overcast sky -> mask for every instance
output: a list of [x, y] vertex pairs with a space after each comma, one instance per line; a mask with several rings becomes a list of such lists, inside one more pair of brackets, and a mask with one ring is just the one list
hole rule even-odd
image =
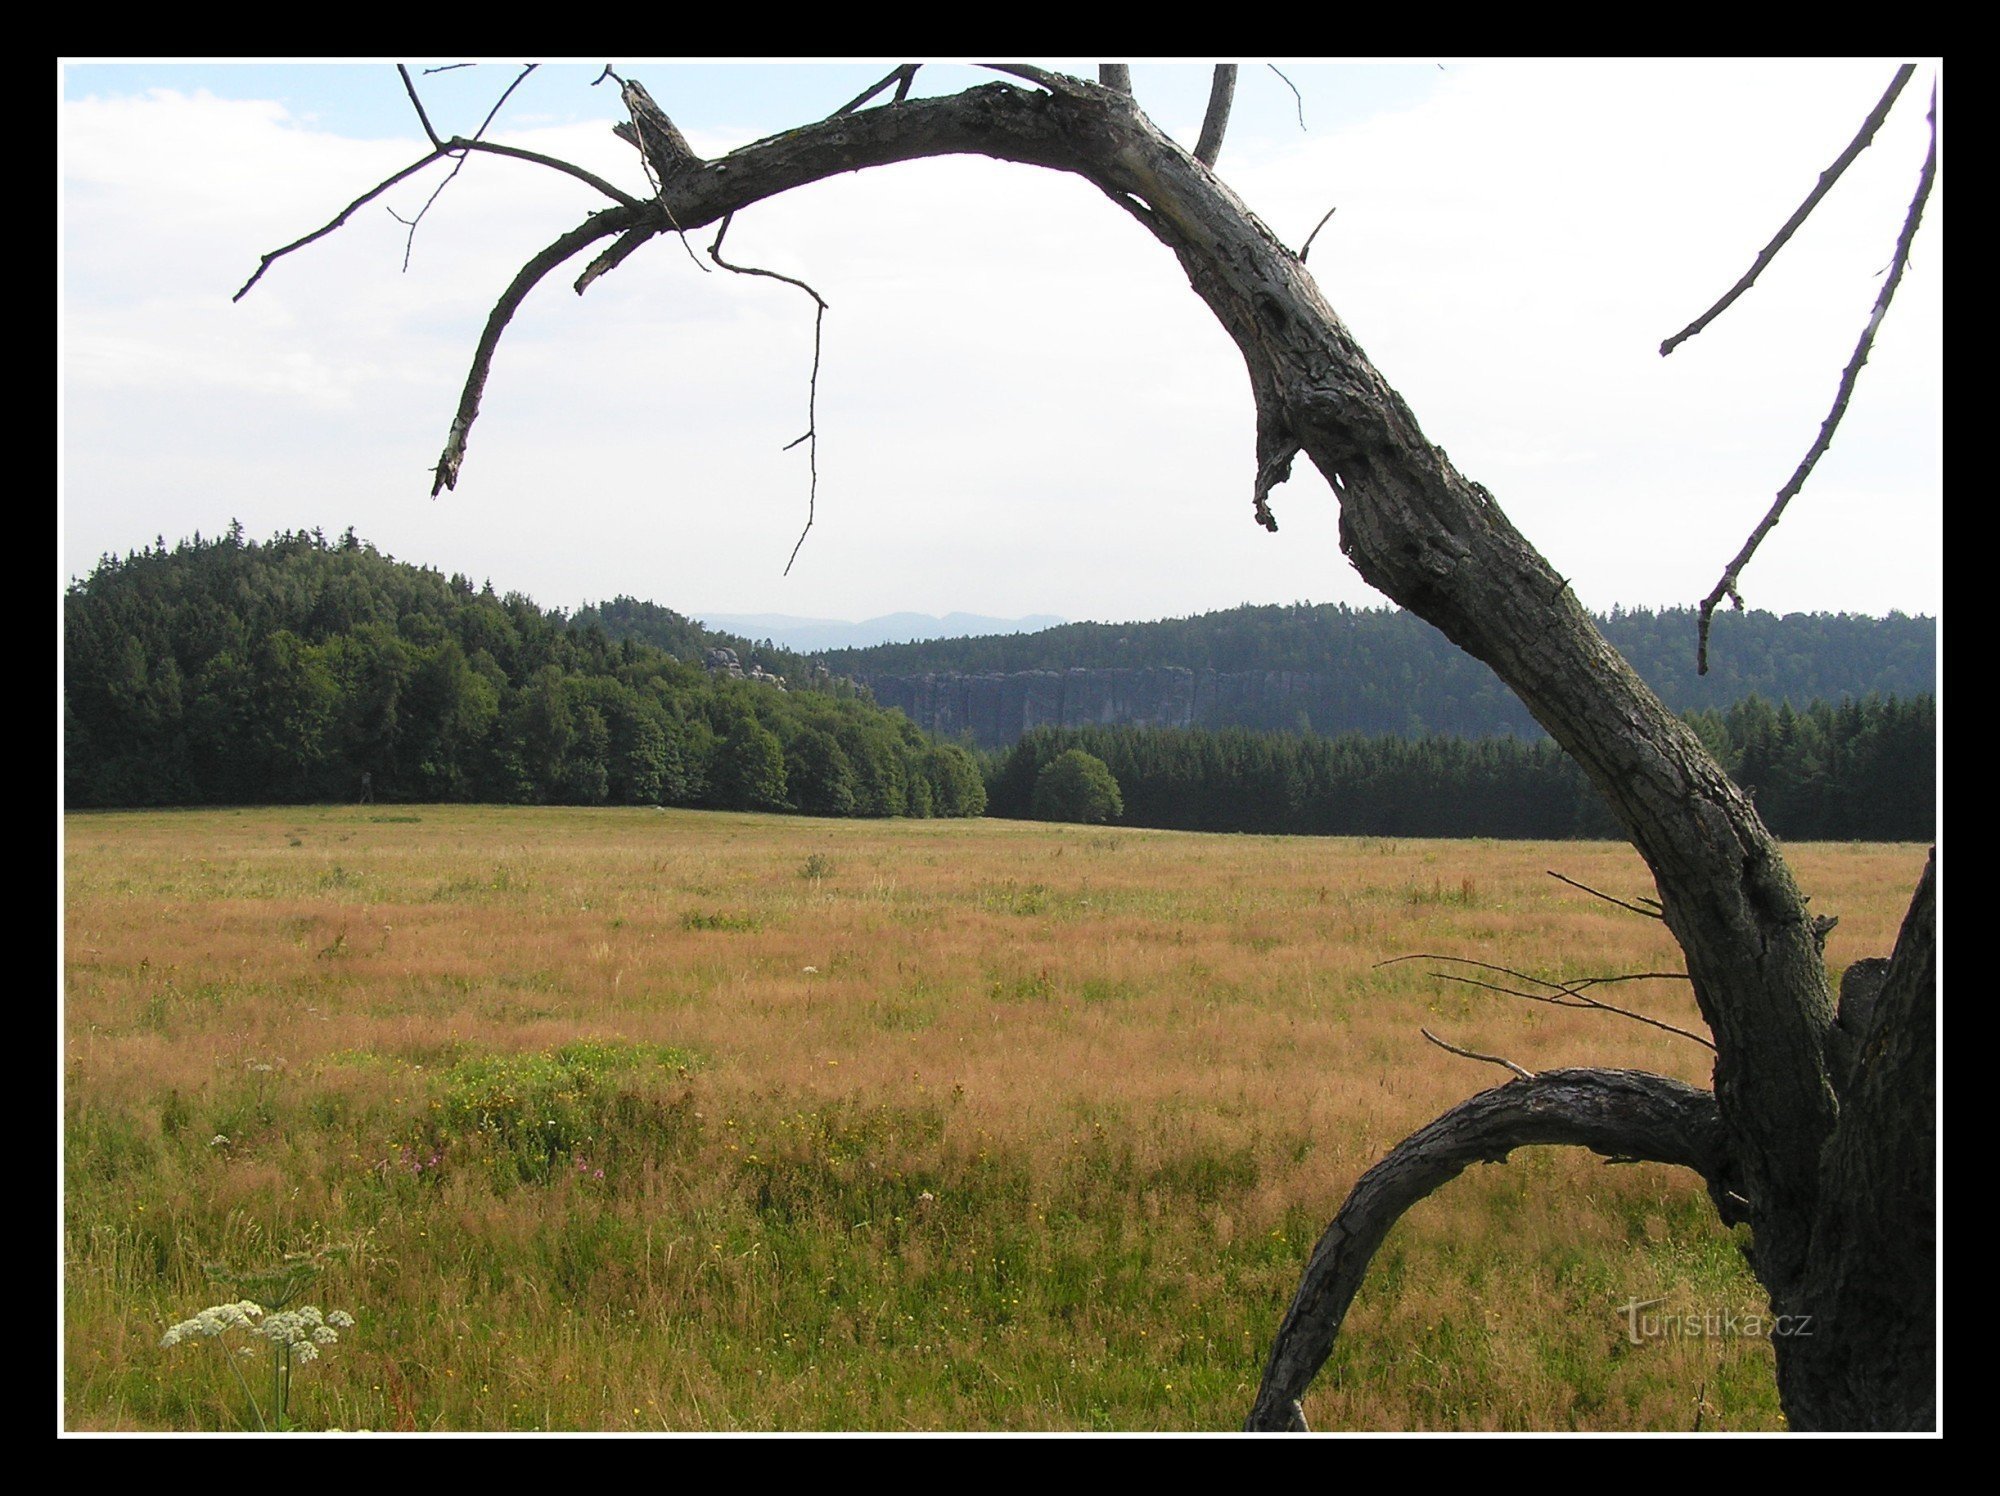
[[[225, 528], [354, 530], [386, 552], [565, 607], [627, 593], [684, 611], [859, 618], [900, 610], [1127, 620], [1278, 601], [1380, 603], [1339, 553], [1333, 495], [1303, 460], [1273, 498], [1279, 534], [1251, 521], [1252, 408], [1242, 361], [1165, 250], [1079, 179], [970, 157], [881, 168], [802, 190], [739, 214], [724, 252], [810, 281], [829, 301], [820, 381], [818, 518], [789, 577], [782, 571], [807, 513], [806, 412], [812, 304], [789, 285], [701, 270], [675, 239], [657, 239], [579, 299], [568, 289], [583, 261], [544, 280], [503, 340], [457, 491], [431, 501], [428, 486], [485, 315], [518, 266], [602, 202], [586, 186], [530, 164], [475, 157], [429, 211], [403, 268], [406, 230], [377, 202], [230, 301], [264, 252], [300, 236], [425, 149], [402, 85], [388, 64], [206, 65], [68, 64], [60, 79], [60, 586], [109, 553]], [[1812, 441], [1881, 282], [1923, 158], [1926, 64], [1870, 148], [1746, 299], [1667, 360], [1656, 347], [1730, 285], [1849, 139], [1896, 62], [1445, 62], [1281, 65], [1303, 102], [1266, 66], [1245, 66], [1220, 174], [1294, 247], [1335, 206], [1309, 260], [1330, 302], [1460, 470], [1484, 483], [1591, 607], [1691, 604], [1704, 595]], [[1836, 445], [1743, 578], [1748, 604], [1777, 611], [1941, 610], [1942, 180]], [[624, 64], [708, 157], [830, 113], [884, 72], [885, 64]], [[537, 71], [509, 99], [489, 138], [567, 158], [643, 195], [637, 155], [609, 133], [620, 103], [580, 64]], [[470, 134], [517, 69], [495, 64], [420, 79], [439, 131]], [[1136, 92], [1165, 130], [1192, 144], [1205, 92], [1205, 68], [1140, 64]], [[412, 217], [446, 170], [436, 166], [385, 199]], [[934, 65], [919, 91], [951, 92], [995, 75]]]

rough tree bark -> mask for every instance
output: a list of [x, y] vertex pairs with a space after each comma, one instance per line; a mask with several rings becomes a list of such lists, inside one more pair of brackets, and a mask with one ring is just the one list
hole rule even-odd
[[1712, 1094], [1636, 1072], [1556, 1071], [1485, 1091], [1405, 1141], [1361, 1180], [1318, 1248], [1276, 1343], [1248, 1428], [1304, 1428], [1298, 1399], [1324, 1360], [1375, 1245], [1401, 1212], [1471, 1162], [1533, 1143], [1566, 1143], [1692, 1167], [1706, 1180], [1723, 1220], [1753, 1227], [1752, 1265], [1777, 1315], [1811, 1316], [1815, 1334], [1775, 1341], [1781, 1401], [1794, 1429], [1934, 1427], [1935, 858], [1913, 900], [1873, 1019], [1846, 1068], [1816, 928], [1780, 851], [1744, 794], [1602, 637], [1568, 587], [1483, 488], [1457, 471], [1355, 341], [1304, 265], [1210, 170], [1227, 116], [1229, 80], [1219, 77], [1198, 154], [1154, 127], [1115, 64], [1100, 83], [1010, 64], [1013, 79], [937, 99], [898, 95], [701, 162], [642, 88], [624, 90], [634, 121], [620, 132], [647, 152], [655, 199], [620, 201], [564, 234], [527, 264], [494, 308], [437, 469], [437, 488], [456, 485], [495, 345], [521, 299], [555, 267], [602, 240], [613, 240], [576, 282], [579, 292], [650, 237], [693, 231], [784, 191], [840, 173], [923, 157], [965, 152], [1071, 172], [1092, 183], [1169, 249], [1244, 356], [1255, 400], [1257, 465], [1250, 487], [1255, 519], [1276, 529], [1266, 498], [1303, 453], [1339, 496], [1342, 548], [1365, 579], [1491, 667], [1589, 776], [1654, 874], [1663, 918], [1679, 944], [1717, 1053]]

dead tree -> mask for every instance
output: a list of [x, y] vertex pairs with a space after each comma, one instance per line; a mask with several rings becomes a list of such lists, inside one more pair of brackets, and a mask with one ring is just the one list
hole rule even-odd
[[[1317, 1247], [1278, 1335], [1247, 1428], [1303, 1429], [1299, 1399], [1324, 1360], [1376, 1246], [1403, 1211], [1475, 1160], [1500, 1160], [1518, 1146], [1559, 1143], [1690, 1168], [1702, 1178], [1722, 1220], [1753, 1228], [1752, 1265], [1778, 1316], [1809, 1316], [1814, 1332], [1775, 1341], [1781, 1402], [1794, 1429], [1917, 1429], [1935, 1426], [1935, 855], [1920, 881], [1863, 1032], [1839, 1028], [1818, 931], [1780, 851], [1749, 800], [1599, 633], [1563, 579], [1513, 525], [1490, 492], [1454, 469], [1327, 302], [1302, 260], [1249, 211], [1212, 169], [1226, 125], [1234, 70], [1219, 70], [1199, 148], [1191, 153], [1151, 123], [1116, 64], [1091, 81], [1025, 65], [995, 65], [1005, 79], [941, 98], [910, 98], [911, 64], [831, 115], [704, 162], [643, 88], [626, 82], [620, 135], [642, 152], [654, 195], [640, 200], [559, 162], [612, 199], [527, 262], [493, 307], [435, 472], [434, 492], [457, 485], [496, 345], [521, 300], [557, 267], [594, 252], [574, 283], [579, 292], [651, 239], [690, 235], [783, 192], [842, 173], [961, 152], [1072, 173], [1091, 183], [1170, 251], [1244, 357], [1256, 405], [1256, 466], [1247, 486], [1254, 519], [1275, 530], [1268, 496], [1304, 454], [1338, 495], [1342, 549], [1366, 580], [1492, 668], [1599, 788], [1656, 879], [1659, 912], [1678, 943], [1716, 1054], [1711, 1091], [1637, 1071], [1568, 1070], [1518, 1078], [1474, 1097], [1411, 1136], [1363, 1177]], [[434, 137], [432, 160], [492, 146]]]

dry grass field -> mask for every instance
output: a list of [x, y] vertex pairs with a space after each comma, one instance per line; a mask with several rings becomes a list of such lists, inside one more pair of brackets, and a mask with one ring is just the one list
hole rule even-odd
[[[1600, 1014], [1552, 1009], [1439, 979], [1436, 961], [1377, 964], [1407, 952], [1454, 954], [1560, 977], [1678, 966], [1664, 929], [1555, 882], [1549, 868], [1628, 899], [1652, 888], [1634, 853], [1617, 845], [1250, 838], [996, 822], [859, 822], [654, 811], [372, 806], [70, 816], [64, 862], [64, 1422], [71, 1430], [254, 1428], [223, 1341], [161, 1348], [165, 1327], [238, 1294], [203, 1275], [333, 1248], [308, 1298], [359, 1320], [295, 1381], [296, 1425], [384, 1430], [1225, 1430], [1239, 1425], [1308, 1250], [1357, 1175], [1398, 1138], [1505, 1073], [1430, 1048], [1418, 1028], [1531, 1067], [1639, 1066], [1705, 1082], [1709, 1053], [1687, 1039]], [[1315, 1429], [1765, 1429], [1779, 1427], [1766, 1343], [1752, 1333], [1632, 1339], [1617, 1306], [1639, 1299], [1690, 1312], [1762, 1310], [1756, 1287], [1692, 1176], [1533, 1149], [1449, 1185], [1393, 1232], [1306, 1407]], [[1822, 845], [1792, 849], [1815, 910], [1840, 915], [1830, 960], [1887, 953], [1924, 854], [1914, 846]], [[1698, 1028], [1684, 983], [1630, 983], [1613, 1000]]]

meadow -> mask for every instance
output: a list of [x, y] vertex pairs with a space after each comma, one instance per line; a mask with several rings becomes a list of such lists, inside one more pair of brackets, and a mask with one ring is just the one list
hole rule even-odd
[[[1224, 1430], [1239, 1427], [1307, 1253], [1356, 1177], [1400, 1137], [1506, 1073], [1432, 1048], [1418, 1030], [1537, 1069], [1589, 1064], [1647, 1068], [1706, 1084], [1710, 1053], [1689, 1039], [1604, 1014], [1549, 1008], [1442, 978], [1433, 952], [1559, 977], [1679, 968], [1665, 929], [1552, 879], [1550, 868], [1627, 900], [1653, 889], [1626, 846], [1224, 836], [1003, 822], [864, 822], [649, 810], [353, 806], [69, 815], [63, 864], [63, 1426], [73, 1430], [225, 1430], [257, 1426], [223, 1341], [162, 1348], [167, 1326], [244, 1294], [209, 1275], [304, 1260], [321, 1269], [305, 1298], [358, 1320], [295, 1378], [290, 1415], [298, 1427], [385, 1430]], [[1657, 1299], [1656, 1312], [1756, 1314], [1767, 1306], [1693, 1176], [1564, 1150], [1526, 1150], [1447, 1185], [1392, 1233], [1305, 1408], [1315, 1429], [1777, 1429], [1768, 1343], [1753, 1332], [1633, 1338], [1619, 1305]], [[1815, 911], [1839, 915], [1829, 965], [1887, 952], [1925, 855], [1919, 846], [1825, 844], [1788, 848]], [[1625, 983], [1611, 1000], [1699, 1030], [1685, 982]]]

